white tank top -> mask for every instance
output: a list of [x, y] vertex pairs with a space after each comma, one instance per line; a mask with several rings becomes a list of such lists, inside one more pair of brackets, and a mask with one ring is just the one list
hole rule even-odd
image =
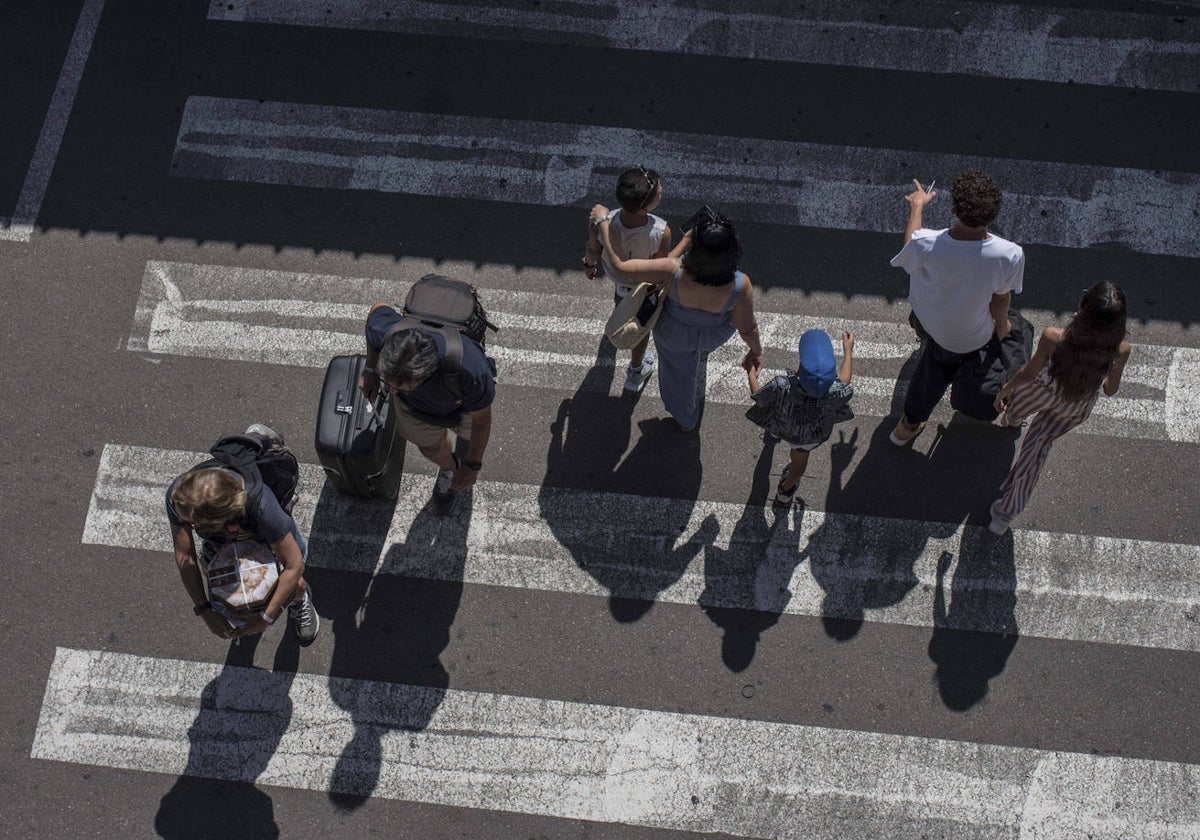
[[[667, 224], [664, 218], [649, 213], [646, 224], [636, 228], [626, 228], [620, 221], [620, 208], [609, 212], [609, 233], [612, 246], [623, 259], [646, 259], [654, 257], [660, 247]], [[616, 285], [619, 289], [628, 289], [637, 285], [638, 281], [632, 280], [617, 272], [612, 266], [606, 252], [602, 252], [601, 258], [605, 273]]]

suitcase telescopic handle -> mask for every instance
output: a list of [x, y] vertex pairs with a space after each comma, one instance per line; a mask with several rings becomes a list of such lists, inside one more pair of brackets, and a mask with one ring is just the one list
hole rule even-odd
[[[357, 416], [355, 420], [355, 427], [356, 431], [361, 431], [365, 426], [374, 425], [382, 428], [382, 423], [380, 417], [386, 403], [387, 397], [383, 389], [380, 389], [375, 400], [366, 402], [365, 407], [366, 409]], [[369, 419], [363, 416], [369, 414]]]

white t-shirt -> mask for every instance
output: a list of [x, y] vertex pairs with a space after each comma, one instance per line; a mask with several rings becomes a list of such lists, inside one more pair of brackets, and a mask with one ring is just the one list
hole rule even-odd
[[984, 240], [963, 241], [952, 238], [947, 230], [922, 229], [917, 230], [890, 264], [905, 269], [910, 276], [909, 303], [924, 328], [941, 347], [956, 353], [968, 353], [986, 345], [995, 329], [988, 306], [993, 294], [1020, 293], [1023, 287], [1024, 255], [1021, 247], [992, 233]]
[[[610, 242], [622, 259], [648, 259], [654, 257], [660, 247], [667, 224], [664, 218], [649, 213], [647, 223], [636, 228], [627, 228], [620, 223], [620, 208], [608, 212]], [[622, 296], [631, 288], [637, 285], [639, 281], [629, 279], [615, 270], [610, 263], [607, 252], [602, 252], [601, 259], [605, 274], [616, 284], [618, 293]]]

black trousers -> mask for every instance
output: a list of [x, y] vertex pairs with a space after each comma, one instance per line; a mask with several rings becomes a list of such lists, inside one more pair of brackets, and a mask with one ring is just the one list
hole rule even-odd
[[904, 405], [904, 418], [910, 425], [925, 422], [942, 398], [964, 362], [978, 355], [978, 350], [967, 353], [954, 353], [942, 347], [926, 334], [921, 355], [909, 386]]

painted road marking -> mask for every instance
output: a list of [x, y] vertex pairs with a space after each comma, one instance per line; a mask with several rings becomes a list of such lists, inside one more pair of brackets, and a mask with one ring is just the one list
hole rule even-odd
[[196, 776], [443, 805], [761, 838], [844, 837], [847, 832], [880, 837], [1193, 837], [1200, 831], [1200, 767], [1193, 765], [679, 713], [265, 670], [59, 647], [51, 668], [31, 754], [33, 758], [165, 774]]
[[646, 5], [610, 0], [593, 0], [584, 8], [561, 4], [523, 4], [524, 9], [487, 2], [410, 2], [406, 0], [211, 0], [209, 19], [385, 31], [412, 34], [612, 47], [623, 49], [944, 74], [954, 74], [1192, 92], [1200, 90], [1200, 48], [1185, 21], [1169, 14], [1141, 14], [1104, 10], [1041, 9], [997, 3], [967, 5], [938, 1], [889, 6], [883, 15], [875, 4], [828, 0], [754, 5], [718, 0], [698, 3], [673, 0]]
[[[1200, 651], [1200, 546], [1015, 529], [1011, 540], [997, 540], [980, 527], [803, 510], [786, 511], [723, 502], [693, 501], [483, 481], [475, 486], [469, 517], [464, 504], [449, 518], [435, 517], [429, 507], [430, 478], [423, 474], [406, 474], [386, 538], [367, 536], [379, 529], [367, 524], [379, 509], [330, 491], [320, 512], [321, 531], [311, 534], [324, 473], [316, 465], [302, 465], [304, 495], [294, 511], [303, 533], [311, 533], [310, 564], [318, 567], [510, 587], [764, 611], [1022, 634], [1060, 639]], [[104, 448], [82, 538], [83, 543], [166, 552], [172, 550], [162, 499], [170, 480], [207, 457], [200, 453], [108, 444]], [[943, 593], [950, 606], [934, 620], [939, 562], [945, 570]], [[953, 609], [956, 597], [965, 598], [971, 609]]]
[[[1005, 215], [997, 231], [1016, 242], [1076, 248], [1113, 246], [1140, 252], [1200, 258], [1200, 241], [1188, 226], [1176, 224], [1181, 214], [1200, 213], [1200, 174], [1132, 169], [622, 128], [193, 96], [186, 103], [170, 172], [175, 176], [337, 189], [366, 190], [540, 205], [590, 207], [597, 196], [609, 196], [616, 175], [632, 160], [648, 161], [672, 186], [661, 210], [686, 216], [701, 202], [721, 207], [739, 220], [859, 231], [894, 232], [904, 225], [904, 195], [914, 167], [943, 184], [968, 165], [986, 169], [1005, 185]], [[931, 212], [948, 215], [948, 202], [942, 201]]]
[[[363, 352], [363, 321], [370, 304], [378, 300], [403, 300], [408, 282], [212, 265], [153, 261], [147, 263], [128, 348], [133, 351], [324, 368], [334, 354]], [[607, 284], [600, 285], [595, 297], [487, 289], [483, 296], [501, 332], [489, 340], [489, 352], [497, 358], [503, 383], [572, 391], [584, 386], [619, 395], [624, 377], [586, 378], [586, 371], [597, 364], [597, 348], [608, 312]], [[1138, 344], [1124, 378], [1127, 393], [1134, 385], [1153, 390], [1154, 396], [1101, 398], [1081, 431], [1123, 437], [1200, 441], [1200, 349]], [[897, 374], [916, 346], [907, 324], [845, 321], [835, 318], [758, 312], [762, 344], [783, 363], [794, 365], [795, 343], [803, 329], [823, 328], [836, 338], [846, 327], [855, 330], [857, 359], [893, 361]], [[714, 403], [748, 405], [746, 378], [740, 366], [742, 345], [735, 339], [710, 356], [706, 398]], [[867, 416], [889, 417], [904, 398], [893, 377], [854, 376], [856, 413]], [[613, 356], [601, 356], [599, 363], [612, 369]], [[935, 417], [950, 416], [947, 405]]]
[[57, 157], [104, 5], [104, 0], [85, 0], [41, 131], [12, 218], [7, 220], [0, 218], [0, 241], [28, 242], [31, 238]]

